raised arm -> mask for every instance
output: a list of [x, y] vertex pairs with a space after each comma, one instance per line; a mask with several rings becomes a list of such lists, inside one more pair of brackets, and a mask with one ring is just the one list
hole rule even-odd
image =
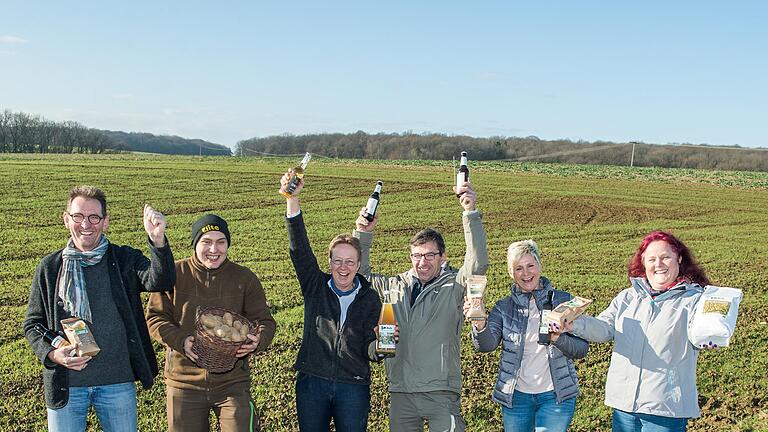
[[464, 210], [462, 217], [466, 247], [464, 259], [464, 263], [458, 273], [457, 280], [462, 286], [466, 285], [467, 278], [472, 275], [485, 275], [489, 262], [486, 234], [482, 224], [482, 216], [476, 207], [476, 202], [477, 196], [470, 182], [465, 182], [457, 190], [455, 187], [456, 192], [460, 194], [459, 202]]
[[[304, 182], [302, 178], [290, 197], [286, 198], [286, 225], [288, 233], [289, 245], [289, 252], [303, 295], [306, 295], [306, 290], [319, 285], [318, 281], [322, 279], [321, 271], [316, 258], [311, 248], [300, 208], [299, 196], [304, 186]], [[290, 181], [293, 174], [293, 169], [289, 169], [281, 178], [281, 186], [280, 190], [284, 190]]]
[[370, 280], [371, 275], [370, 254], [370, 250], [373, 240], [373, 232], [379, 220], [379, 213], [375, 214], [373, 221], [369, 221], [364, 217], [367, 213], [366, 209], [364, 206], [360, 211], [355, 223], [356, 228], [353, 232], [353, 237], [359, 238], [361, 245], [361, 260], [359, 273]]
[[165, 237], [166, 221], [164, 215], [145, 203], [143, 214], [143, 224], [149, 239], [150, 258], [146, 257], [138, 250], [132, 248], [120, 247], [124, 252], [133, 255], [133, 269], [141, 283], [140, 290], [152, 292], [171, 290], [175, 283], [176, 277], [174, 259], [169, 243]]
[[145, 203], [143, 213], [143, 225], [150, 239], [155, 247], [160, 248], [164, 247], [166, 243], [165, 232], [167, 224], [164, 215], [147, 204]]

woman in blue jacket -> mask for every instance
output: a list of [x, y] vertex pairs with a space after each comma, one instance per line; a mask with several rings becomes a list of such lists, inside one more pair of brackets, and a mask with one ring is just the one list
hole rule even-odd
[[[541, 275], [541, 262], [539, 248], [532, 239], [513, 243], [508, 247], [508, 270], [513, 279], [511, 295], [498, 301], [486, 320], [474, 320], [471, 335], [475, 348], [483, 352], [494, 351], [502, 341], [502, 351], [498, 378], [492, 394], [493, 400], [501, 405], [505, 432], [529, 432], [533, 430], [566, 431], [572, 420], [579, 391], [578, 382], [573, 360], [585, 356], [588, 350], [588, 343], [584, 340], [566, 333], [552, 335], [550, 345], [538, 344], [541, 309], [550, 309], [572, 298], [569, 293], [554, 289], [550, 281]], [[471, 300], [464, 304], [465, 316], [471, 307]]]

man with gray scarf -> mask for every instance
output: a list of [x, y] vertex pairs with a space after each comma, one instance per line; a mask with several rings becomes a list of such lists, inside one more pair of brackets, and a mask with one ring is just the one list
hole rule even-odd
[[[62, 216], [70, 235], [66, 247], [43, 258], [36, 270], [30, 292], [27, 314], [23, 325], [26, 336], [34, 352], [44, 366], [43, 374], [49, 431], [85, 431], [88, 409], [93, 406], [104, 431], [138, 431], [136, 407], [136, 379], [146, 388], [150, 387], [158, 369], [144, 317], [140, 292], [171, 290], [175, 282], [174, 260], [165, 235], [166, 224], [165, 217], [148, 205], [144, 205], [143, 224], [149, 239], [150, 259], [137, 249], [111, 244], [105, 234], [109, 222], [105, 192], [92, 186], [79, 186], [70, 191], [67, 207]], [[101, 350], [96, 357], [76, 356], [72, 346], [60, 345], [56, 348], [50, 345], [34, 327], [40, 325], [53, 331], [62, 330], [61, 320], [74, 317], [84, 320]]]

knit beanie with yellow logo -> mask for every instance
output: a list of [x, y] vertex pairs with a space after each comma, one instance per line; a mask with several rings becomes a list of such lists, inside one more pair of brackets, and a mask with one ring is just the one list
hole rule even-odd
[[221, 231], [225, 236], [229, 245], [231, 245], [231, 240], [227, 222], [222, 218], [214, 214], [206, 214], [193, 223], [191, 233], [192, 243], [192, 247], [195, 248], [196, 244], [204, 233], [211, 231]]

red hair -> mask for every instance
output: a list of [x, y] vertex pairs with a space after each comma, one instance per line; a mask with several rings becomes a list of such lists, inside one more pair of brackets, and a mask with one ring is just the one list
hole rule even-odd
[[696, 261], [688, 247], [681, 241], [669, 232], [661, 231], [654, 231], [644, 237], [628, 265], [628, 277], [645, 277], [645, 268], [643, 263], [642, 256], [649, 244], [655, 241], [664, 241], [676, 252], [681, 259], [679, 269], [679, 277], [684, 277], [693, 282], [697, 283], [701, 286], [709, 285], [710, 282], [704, 271]]

